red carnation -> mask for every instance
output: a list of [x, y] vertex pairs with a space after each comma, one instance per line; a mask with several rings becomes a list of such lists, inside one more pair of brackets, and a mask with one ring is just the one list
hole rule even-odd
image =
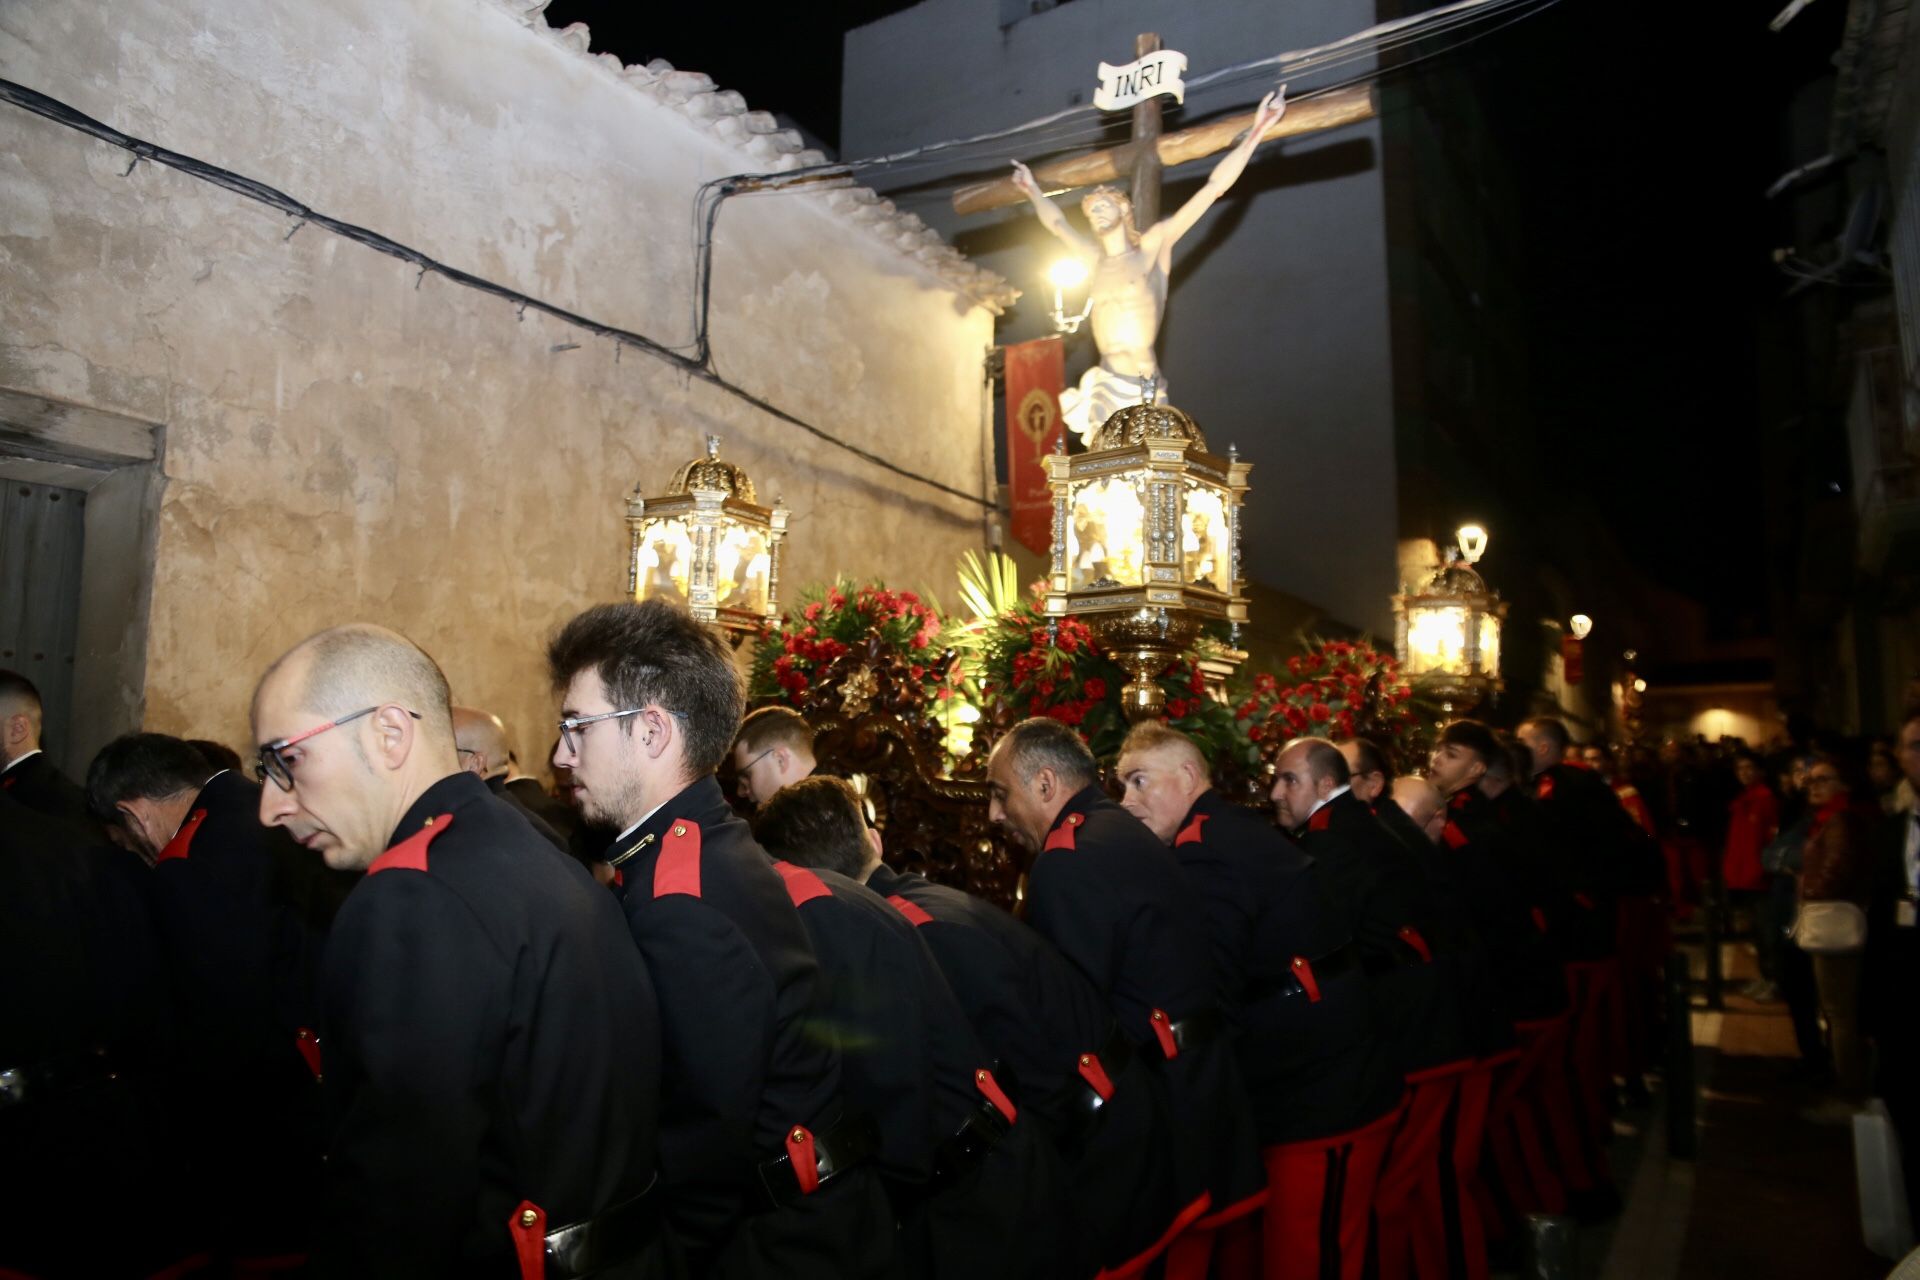
[[1090, 677], [1084, 682], [1083, 691], [1086, 697], [1095, 702], [1103, 701], [1107, 695], [1107, 686], [1103, 678], [1097, 677]]
[[1303, 666], [1301, 658], [1297, 656], [1292, 656], [1287, 659], [1286, 664], [1288, 670], [1291, 675], [1298, 677], [1302, 674]]
[[1314, 702], [1309, 706], [1307, 714], [1315, 723], [1321, 723], [1327, 721], [1331, 715], [1331, 709], [1323, 702]]

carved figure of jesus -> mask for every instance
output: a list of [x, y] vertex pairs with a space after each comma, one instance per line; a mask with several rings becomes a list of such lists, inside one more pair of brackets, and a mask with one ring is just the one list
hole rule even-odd
[[1284, 86], [1263, 98], [1252, 126], [1214, 169], [1204, 186], [1176, 212], [1143, 231], [1133, 225], [1131, 200], [1116, 188], [1101, 185], [1080, 202], [1094, 236], [1090, 239], [1076, 230], [1041, 189], [1024, 163], [1013, 161], [1014, 183], [1033, 206], [1043, 225], [1089, 268], [1090, 322], [1100, 361], [1081, 378], [1078, 389], [1065, 389], [1060, 398], [1063, 419], [1088, 447], [1109, 416], [1120, 408], [1146, 401], [1149, 384], [1162, 399], [1166, 397], [1153, 350], [1165, 308], [1173, 246], [1240, 177], [1266, 131], [1285, 114]]

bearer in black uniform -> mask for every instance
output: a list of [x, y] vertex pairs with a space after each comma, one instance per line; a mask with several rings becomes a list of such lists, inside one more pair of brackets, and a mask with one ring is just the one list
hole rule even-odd
[[331, 870], [286, 835], [259, 823], [261, 786], [230, 770], [216, 769], [188, 742], [163, 734], [137, 733], [115, 738], [96, 755], [87, 773], [90, 803], [152, 867], [150, 899], [176, 1018], [176, 1111], [198, 1167], [206, 1210], [196, 1218], [211, 1232], [214, 1252], [239, 1259], [304, 1254], [309, 1246], [325, 1134], [313, 1061], [324, 931], [359, 876]]
[[25, 807], [98, 834], [82, 788], [63, 775], [41, 749], [42, 705], [38, 689], [22, 674], [0, 668], [0, 788]]
[[[1091, 1276], [1134, 1229], [1127, 1199], [1081, 1192], [1103, 1189], [1093, 1171], [1132, 1165], [1141, 1151], [1162, 1149], [1167, 1120], [1162, 1097], [1086, 977], [1035, 932], [996, 905], [914, 873], [901, 873], [883, 863], [881, 838], [855, 811], [856, 828], [825, 833], [793, 857], [864, 883], [918, 930], [987, 1052], [1002, 1066], [997, 1077], [1018, 1107], [1021, 1123], [1035, 1125], [1059, 1153], [1065, 1173], [1057, 1205], [1034, 1189], [1036, 1207], [1061, 1213], [1071, 1258], [1056, 1270], [1060, 1276]], [[792, 793], [816, 785], [810, 781], [785, 788]], [[1040, 1252], [1029, 1248], [1027, 1255], [1039, 1263]]]
[[542, 838], [564, 852], [570, 852], [569, 840], [540, 811], [528, 803], [521, 789], [508, 787], [510, 753], [503, 724], [496, 715], [472, 708], [457, 706], [452, 709], [456, 750], [461, 766], [485, 782], [490, 792], [512, 806]]
[[1306, 738], [1290, 743], [1277, 760], [1273, 795], [1282, 825], [1294, 831], [1306, 853], [1314, 858], [1331, 901], [1351, 929], [1371, 978], [1383, 1024], [1391, 1030], [1401, 1069], [1408, 1075], [1473, 1056], [1455, 991], [1435, 961], [1435, 912], [1430, 891], [1418, 863], [1351, 792], [1349, 767], [1338, 749], [1326, 739]]
[[570, 770], [585, 820], [621, 831], [604, 856], [619, 874], [629, 929], [658, 985], [665, 1052], [660, 1165], [668, 1210], [698, 1274], [725, 1277], [864, 1277], [884, 1274], [892, 1263], [893, 1218], [870, 1160], [876, 1144], [871, 1122], [842, 1108], [840, 1055], [811, 1031], [820, 1010], [818, 966], [801, 919], [767, 856], [729, 806], [713, 773], [732, 742], [744, 707], [739, 677], [720, 636], [679, 609], [653, 602], [596, 606], [567, 623], [548, 648], [549, 674], [565, 693], [556, 767]]
[[607, 894], [456, 763], [446, 680], [432, 660], [400, 635], [373, 626], [348, 626], [319, 633], [283, 656], [263, 676], [252, 707], [263, 775], [259, 814], [333, 868], [366, 870], [337, 917], [325, 954], [321, 1052], [333, 1132], [326, 1167], [316, 1271], [329, 1277], [507, 1275], [538, 1276], [672, 1276], [678, 1263], [652, 1188], [660, 1044], [652, 985]]
[[1136, 1052], [1149, 1060], [1170, 1097], [1171, 1149], [1139, 1151], [1129, 1166], [1089, 1171], [1115, 1200], [1136, 1197], [1148, 1171], [1165, 1166], [1173, 1178], [1171, 1214], [1145, 1205], [1134, 1216], [1135, 1238], [1127, 1243], [1136, 1258], [1158, 1256], [1184, 1228], [1211, 1214], [1228, 1214], [1265, 1195], [1250, 1107], [1217, 998], [1205, 909], [1167, 850], [1141, 823], [1105, 797], [1100, 788], [1097, 765], [1085, 742], [1059, 721], [1034, 717], [1015, 726], [997, 743], [989, 760], [990, 816], [1033, 855], [1027, 900], [1029, 921], [1093, 982]]
[[[1205, 903], [1221, 1000], [1240, 1029], [1236, 1044], [1272, 1186], [1286, 1185], [1289, 1147], [1308, 1143], [1315, 1173], [1326, 1168], [1321, 1141], [1363, 1130], [1393, 1112], [1404, 1092], [1399, 1064], [1371, 1024], [1367, 983], [1358, 953], [1320, 889], [1317, 868], [1301, 850], [1254, 811], [1221, 798], [1211, 787], [1206, 761], [1192, 740], [1155, 720], [1136, 725], [1123, 744], [1117, 770], [1124, 789], [1122, 804], [1171, 848]], [[1340, 1264], [1318, 1224], [1329, 1193], [1323, 1185], [1300, 1215], [1292, 1202], [1269, 1211], [1266, 1251], [1290, 1254], [1288, 1274], [1339, 1274]], [[1366, 1195], [1358, 1194], [1357, 1228], [1364, 1241]], [[1348, 1156], [1343, 1177], [1365, 1181]]]
[[827, 777], [803, 780], [774, 792], [755, 815], [754, 832], [775, 862], [820, 958], [825, 998], [820, 1032], [840, 1046], [847, 1101], [873, 1115], [881, 1129], [881, 1164], [900, 1215], [901, 1270], [915, 1277], [1027, 1276], [1055, 1280], [1068, 1273], [1057, 1250], [1063, 1225], [1052, 1201], [1051, 1150], [1003, 1087], [996, 1065], [981, 1046], [925, 942], [903, 914], [867, 887], [827, 866], [869, 848], [861, 805], [846, 782]]
[[[92, 835], [0, 794], [0, 973], [5, 975], [0, 1011], [0, 1199], [9, 1213], [0, 1231], [0, 1275], [46, 1276], [149, 1275], [169, 1271], [205, 1249], [196, 1219], [203, 1207], [186, 1194], [177, 1142], [164, 1130], [171, 1098], [151, 1077], [152, 1065], [171, 1059], [143, 882], [152, 880], [148, 869], [124, 849], [91, 847]], [[111, 1230], [102, 1230], [102, 1205], [113, 1205]]]

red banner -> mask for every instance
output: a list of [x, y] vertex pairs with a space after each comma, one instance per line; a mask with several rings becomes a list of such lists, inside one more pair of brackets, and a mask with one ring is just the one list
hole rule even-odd
[[1051, 550], [1052, 504], [1043, 458], [1053, 451], [1064, 430], [1057, 401], [1064, 384], [1064, 358], [1062, 338], [1054, 336], [1005, 347], [1005, 419], [1012, 536], [1023, 545], [1042, 556]]
[[1571, 635], [1562, 635], [1563, 680], [1565, 684], [1570, 686], [1582, 683], [1584, 676], [1583, 654], [1584, 642]]

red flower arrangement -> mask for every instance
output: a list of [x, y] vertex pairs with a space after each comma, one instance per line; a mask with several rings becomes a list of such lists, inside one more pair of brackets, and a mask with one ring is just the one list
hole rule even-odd
[[[1106, 758], [1117, 752], [1129, 726], [1121, 702], [1127, 673], [1098, 649], [1084, 620], [1061, 617], [1050, 641], [1048, 621], [1039, 603], [1044, 584], [1036, 584], [1029, 598], [995, 616], [971, 645], [969, 669], [980, 701], [995, 732], [1029, 716], [1048, 716], [1078, 729], [1096, 755]], [[1197, 737], [1209, 752], [1218, 739], [1231, 735], [1231, 720], [1225, 707], [1205, 697], [1205, 676], [1190, 653], [1170, 665], [1159, 681], [1167, 693], [1166, 718], [1173, 726]]]
[[1335, 640], [1314, 642], [1305, 653], [1286, 659], [1287, 680], [1267, 672], [1253, 675], [1249, 692], [1234, 706], [1234, 717], [1246, 740], [1257, 750], [1262, 744], [1285, 738], [1312, 735], [1338, 739], [1364, 734], [1384, 738], [1387, 745], [1403, 752], [1411, 745], [1418, 727], [1409, 684], [1399, 673], [1397, 660], [1362, 641]]
[[750, 699], [777, 698], [795, 706], [803, 705], [807, 691], [829, 664], [875, 634], [906, 659], [913, 680], [926, 680], [940, 669], [942, 621], [915, 592], [891, 590], [876, 582], [857, 586], [843, 579], [829, 588], [812, 587], [802, 594], [799, 612], [784, 614], [778, 625], [765, 632], [756, 647], [749, 685]]

